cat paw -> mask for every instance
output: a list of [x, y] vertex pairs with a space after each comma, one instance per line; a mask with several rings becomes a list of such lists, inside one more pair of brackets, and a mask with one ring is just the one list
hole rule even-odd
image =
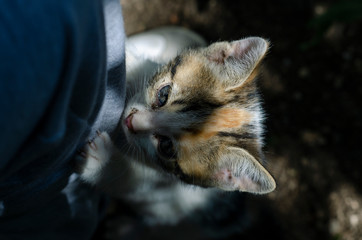
[[77, 157], [77, 162], [81, 165], [80, 170], [80, 175], [83, 180], [92, 184], [96, 184], [101, 176], [103, 167], [108, 163], [111, 157], [112, 151], [112, 142], [110, 136], [105, 132], [101, 132], [97, 131], [97, 136], [91, 140], [90, 139], [86, 145], [78, 152]]

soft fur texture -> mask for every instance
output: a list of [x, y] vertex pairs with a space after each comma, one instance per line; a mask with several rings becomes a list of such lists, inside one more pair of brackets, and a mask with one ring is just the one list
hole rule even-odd
[[[116, 130], [110, 133], [102, 132], [86, 146], [80, 156], [85, 162], [81, 177], [86, 181], [99, 186], [106, 191], [132, 201], [138, 202], [149, 219], [161, 222], [176, 222], [190, 212], [202, 206], [220, 190], [249, 192], [260, 194], [271, 192], [275, 189], [275, 182], [264, 166], [264, 157], [262, 151], [262, 125], [263, 115], [255, 81], [258, 66], [268, 49], [268, 42], [261, 38], [254, 37], [232, 42], [220, 42], [201, 49], [184, 51], [168, 64], [160, 68], [151, 79], [143, 78], [128, 72], [126, 107]], [[186, 187], [185, 183], [202, 187]]]

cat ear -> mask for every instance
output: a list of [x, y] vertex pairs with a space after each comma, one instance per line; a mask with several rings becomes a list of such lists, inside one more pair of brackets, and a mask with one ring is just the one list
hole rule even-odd
[[206, 50], [206, 56], [212, 63], [213, 68], [212, 69], [220, 78], [224, 83], [226, 88], [233, 88], [239, 86], [249, 78], [253, 71], [265, 55], [268, 49], [269, 43], [267, 40], [259, 37], [250, 37], [239, 41], [215, 43]]
[[229, 147], [227, 151], [219, 160], [219, 164], [215, 173], [214, 178], [214, 182], [215, 186], [224, 190], [233, 191], [238, 190], [238, 191], [255, 193], [260, 194], [268, 193], [274, 190], [276, 186], [276, 184], [273, 178], [261, 164], [251, 155], [246, 151], [242, 149], [233, 147]]

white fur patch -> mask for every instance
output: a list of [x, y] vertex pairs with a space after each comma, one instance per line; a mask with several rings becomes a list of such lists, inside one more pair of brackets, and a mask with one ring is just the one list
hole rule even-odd
[[108, 133], [102, 132], [94, 139], [87, 144], [86, 145], [83, 151], [84, 151], [81, 157], [85, 157], [85, 165], [81, 177], [83, 180], [92, 184], [96, 184], [101, 176], [101, 171], [106, 164], [110, 160], [112, 153], [113, 144]]

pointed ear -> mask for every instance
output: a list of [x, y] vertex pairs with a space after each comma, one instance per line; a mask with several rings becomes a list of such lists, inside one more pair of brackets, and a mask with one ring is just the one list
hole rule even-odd
[[214, 73], [217, 74], [224, 83], [226, 88], [232, 88], [237, 87], [247, 80], [257, 66], [265, 55], [268, 49], [269, 43], [267, 40], [259, 37], [250, 37], [237, 41], [216, 43], [208, 47], [206, 51], [206, 56], [212, 64]]
[[273, 178], [261, 164], [252, 156], [246, 151], [242, 149], [233, 147], [229, 147], [226, 152], [219, 160], [219, 164], [216, 170], [214, 177], [214, 184], [219, 188], [230, 191], [238, 191], [262, 194], [268, 193], [274, 190], [276, 186], [276, 184]]

